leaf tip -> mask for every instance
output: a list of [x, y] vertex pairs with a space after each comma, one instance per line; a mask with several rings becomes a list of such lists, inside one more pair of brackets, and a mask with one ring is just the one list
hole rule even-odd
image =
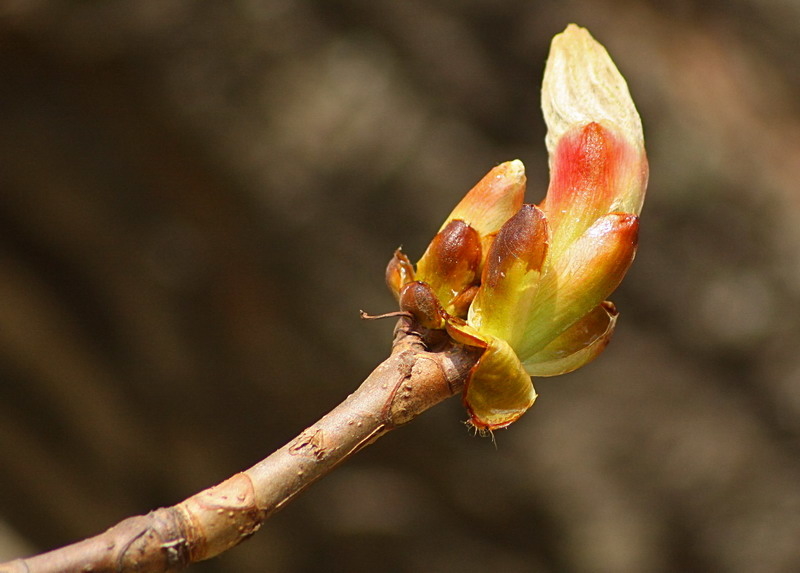
[[551, 154], [562, 134], [575, 124], [608, 121], [615, 123], [631, 140], [636, 146], [644, 148], [641, 120], [629, 92], [626, 81], [603, 46], [592, 37], [588, 30], [570, 23], [564, 31], [553, 38], [542, 85], [542, 106], [548, 130], [546, 143]]

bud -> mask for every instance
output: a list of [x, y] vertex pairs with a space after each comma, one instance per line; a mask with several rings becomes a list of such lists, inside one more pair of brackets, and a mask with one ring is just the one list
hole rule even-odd
[[476, 229], [485, 247], [484, 252], [488, 252], [488, 244], [503, 224], [520, 209], [523, 203], [526, 184], [526, 179], [524, 165], [519, 159], [500, 164], [488, 172], [466, 195], [451, 213], [442, 228], [446, 227], [451, 220], [459, 219]]
[[517, 160], [499, 165], [483, 178], [453, 210], [415, 269], [398, 250], [387, 268], [387, 281], [404, 309], [412, 313], [423, 327], [445, 330], [455, 342], [483, 349], [466, 382], [463, 398], [474, 427], [491, 430], [508, 426], [531, 406], [537, 396], [529, 376], [551, 376], [569, 372], [591, 361], [606, 347], [613, 333], [619, 313], [607, 297], [617, 288], [634, 258], [637, 245], [639, 220], [648, 174], [641, 123], [625, 82], [603, 47], [584, 29], [571, 25], [553, 40], [543, 82], [542, 103], [548, 130], [546, 142], [550, 156], [551, 179], [546, 198], [539, 206], [522, 204], [525, 185], [524, 166]]
[[462, 344], [483, 349], [483, 353], [469, 374], [463, 393], [463, 402], [470, 416], [469, 422], [480, 430], [493, 430], [506, 427], [515, 421], [531, 407], [537, 396], [530, 377], [521, 364], [516, 354], [509, 344], [502, 339], [481, 332], [459, 319], [449, 319], [446, 325], [446, 330], [452, 339]]
[[476, 290], [479, 279], [479, 271], [481, 264], [481, 242], [477, 231], [459, 218], [449, 221], [434, 238], [418, 263], [416, 277], [428, 283], [446, 311], [455, 316], [465, 316]]
[[[644, 197], [648, 172], [641, 123], [626, 84], [603, 47], [584, 29], [571, 25], [553, 40], [543, 82], [542, 103], [548, 130], [546, 141], [550, 156], [551, 182], [540, 210], [527, 205], [501, 228], [485, 263], [482, 284], [470, 310], [467, 324], [483, 337], [487, 350], [493, 349], [493, 359], [479, 362], [468, 383], [465, 399], [473, 425], [491, 429], [510, 423], [524, 412], [524, 385], [517, 373], [524, 368], [529, 375], [548, 376], [569, 372], [591, 361], [606, 347], [613, 333], [618, 314], [613, 304], [605, 300], [617, 287], [635, 256], [638, 234], [638, 217]], [[515, 361], [506, 347], [496, 340], [507, 341]]]
[[545, 69], [542, 90], [542, 108], [548, 129], [546, 143], [550, 158], [551, 182], [542, 208], [547, 213], [554, 236], [553, 247], [557, 253], [578, 237], [601, 216], [613, 212], [640, 214], [647, 183], [648, 171], [641, 120], [631, 97], [626, 83], [605, 49], [584, 29], [571, 23], [564, 32], [554, 37]]
[[386, 282], [395, 297], [399, 300], [401, 288], [406, 284], [414, 280], [415, 274], [413, 266], [407, 256], [398, 248], [387, 266], [385, 273]]
[[442, 307], [438, 299], [429, 285], [423, 282], [418, 281], [414, 281], [404, 285], [400, 291], [399, 300], [401, 310], [411, 313], [416, 321], [423, 327], [431, 329], [444, 329], [448, 316]]
[[415, 280], [428, 284], [444, 310], [454, 317], [465, 317], [478, 289], [484, 257], [500, 227], [522, 206], [526, 180], [524, 166], [520, 160], [514, 160], [502, 164], [494, 168], [471, 189], [448, 217], [417, 264], [416, 271], [406, 256], [398, 249], [386, 268], [386, 283], [398, 299], [404, 285]]
[[533, 304], [533, 311], [527, 318], [523, 340], [516, 346], [523, 361], [541, 350], [574, 323], [606, 299], [619, 285], [635, 256], [638, 237], [638, 217], [629, 214], [613, 213], [600, 218], [582, 235], [557, 257], [549, 258], [546, 276], [542, 280]]
[[469, 323], [483, 333], [502, 338], [515, 347], [518, 343], [518, 337], [524, 333], [538, 288], [549, 245], [549, 229], [544, 213], [534, 205], [525, 205], [500, 230], [488, 254], [482, 276], [482, 283], [469, 315]]

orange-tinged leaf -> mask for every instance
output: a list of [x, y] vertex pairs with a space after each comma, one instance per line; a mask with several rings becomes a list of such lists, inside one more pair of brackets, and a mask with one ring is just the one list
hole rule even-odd
[[[417, 265], [416, 278], [429, 284], [447, 312], [453, 314], [458, 314], [453, 304], [454, 299], [479, 282], [479, 271], [481, 263], [481, 242], [477, 231], [462, 220], [458, 219], [449, 222], [433, 239]], [[458, 308], [463, 312], [469, 306], [462, 303]]]
[[459, 219], [476, 229], [480, 236], [486, 251], [493, 237], [504, 223], [517, 212], [523, 203], [526, 183], [524, 164], [519, 159], [500, 164], [487, 173], [467, 194], [455, 208], [446, 221], [442, 229], [452, 220]]
[[582, 126], [576, 126], [565, 133], [558, 143], [551, 164], [551, 180], [547, 195], [542, 207], [546, 213], [559, 251], [579, 236], [601, 216], [613, 211], [637, 213], [641, 203], [640, 198], [644, 190], [641, 182], [642, 156], [627, 142], [605, 126], [595, 122], [591, 122]]
[[[542, 108], [548, 129], [546, 144], [552, 159], [556, 147], [563, 134], [577, 125], [584, 125], [590, 122], [613, 122], [618, 128], [620, 133], [630, 144], [644, 152], [644, 141], [641, 120], [629, 92], [627, 84], [603, 46], [594, 39], [586, 29], [570, 24], [564, 31], [553, 38], [545, 69], [542, 87]], [[638, 210], [629, 211], [638, 214]]]
[[554, 376], [571, 372], [590, 362], [602, 352], [609, 342], [613, 333], [618, 315], [616, 308], [610, 301], [605, 301], [571, 326], [540, 351], [524, 361], [523, 365], [528, 373], [533, 376]]
[[466, 384], [463, 399], [470, 416], [470, 421], [476, 428], [492, 430], [506, 427], [518, 419], [535, 402], [536, 394], [531, 379], [520, 363], [512, 348], [502, 338], [486, 337], [488, 344], [480, 359], [472, 371]]
[[523, 341], [516, 349], [523, 361], [540, 351], [568, 328], [609, 296], [618, 286], [634, 258], [638, 239], [638, 217], [627, 213], [612, 213], [599, 219], [565, 251], [560, 256], [549, 261], [549, 265], [542, 279], [536, 299], [533, 304], [533, 312], [528, 318], [528, 328]]
[[559, 252], [591, 225], [597, 217], [612, 212], [640, 213], [647, 183], [648, 171], [641, 120], [628, 90], [627, 84], [605, 49], [584, 29], [572, 24], [553, 39], [545, 71], [542, 89], [542, 106], [548, 130], [546, 142], [550, 157], [551, 184], [543, 207], [550, 220], [554, 236], [554, 251]]
[[405, 254], [399, 249], [397, 249], [388, 264], [385, 273], [386, 282], [395, 297], [399, 299], [400, 293], [400, 289], [407, 283], [413, 281], [415, 275], [413, 265]]

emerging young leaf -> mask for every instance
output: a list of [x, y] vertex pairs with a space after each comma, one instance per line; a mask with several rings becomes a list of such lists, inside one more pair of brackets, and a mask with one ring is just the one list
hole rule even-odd
[[399, 300], [402, 287], [407, 283], [414, 281], [415, 277], [414, 267], [406, 255], [399, 249], [397, 249], [388, 264], [385, 273], [386, 282], [395, 297]]
[[474, 427], [492, 430], [510, 425], [532, 405], [536, 396], [529, 375], [550, 376], [569, 372], [591, 361], [604, 349], [613, 334], [618, 314], [613, 304], [606, 300], [622, 280], [636, 253], [639, 220], [648, 174], [641, 122], [625, 82], [605, 50], [586, 30], [571, 24], [553, 39], [542, 89], [542, 104], [548, 131], [546, 142], [550, 156], [551, 180], [545, 200], [539, 206], [523, 205], [525, 170], [519, 159], [501, 164], [488, 173], [453, 210], [419, 262], [415, 270], [399, 250], [387, 268], [387, 282], [398, 297], [402, 309], [411, 313], [422, 327], [445, 330], [453, 341], [483, 350], [465, 385], [464, 400]]
[[479, 331], [506, 340], [513, 348], [525, 331], [525, 327], [532, 310], [531, 306], [536, 296], [549, 245], [549, 227], [544, 213], [534, 205], [524, 205], [499, 231], [487, 256], [482, 275], [481, 286], [470, 311], [468, 322]]
[[[455, 316], [465, 316], [475, 294], [480, 275], [481, 257], [481, 242], [477, 231], [460, 219], [453, 219], [436, 235], [418, 263], [416, 277], [428, 283], [447, 312]], [[472, 296], [466, 296], [467, 291]]]
[[[627, 84], [603, 46], [596, 41], [586, 29], [570, 23], [564, 31], [553, 38], [545, 70], [542, 88], [542, 109], [548, 129], [546, 144], [551, 160], [556, 156], [556, 146], [564, 134], [574, 127], [594, 122], [603, 123], [607, 120], [615, 124], [625, 139], [644, 155], [644, 141], [641, 120], [629, 92]], [[632, 202], [630, 212], [638, 213], [641, 209], [642, 193], [637, 202]]]
[[447, 218], [442, 229], [454, 219], [459, 219], [476, 229], [480, 236], [486, 253], [491, 240], [503, 224], [519, 210], [523, 202], [526, 184], [526, 179], [524, 165], [519, 159], [500, 164], [487, 173], [466, 195]]
[[575, 323], [541, 350], [524, 361], [523, 366], [530, 376], [554, 376], [571, 372], [590, 362], [601, 353], [609, 342], [613, 333], [618, 315], [616, 308], [610, 301], [605, 301]]
[[590, 123], [567, 130], [558, 142], [551, 163], [551, 180], [547, 195], [542, 207], [547, 214], [554, 238], [554, 256], [558, 256], [572, 242], [585, 232], [598, 218], [611, 212], [623, 212], [638, 214], [644, 190], [643, 179], [646, 175], [646, 164], [641, 153], [624, 138], [614, 124]]
[[613, 213], [600, 218], [557, 258], [551, 260], [538, 292], [523, 341], [517, 349], [523, 361], [537, 353], [604, 300], [617, 288], [634, 258], [638, 239], [638, 217], [630, 214]]
[[531, 407], [537, 396], [529, 375], [522, 366], [514, 350], [502, 339], [481, 333], [462, 321], [452, 320], [447, 323], [447, 331], [454, 340], [466, 345], [484, 348], [483, 353], [469, 375], [464, 389], [463, 400], [470, 416], [470, 423], [475, 427], [482, 430], [493, 430], [506, 427], [515, 421]]

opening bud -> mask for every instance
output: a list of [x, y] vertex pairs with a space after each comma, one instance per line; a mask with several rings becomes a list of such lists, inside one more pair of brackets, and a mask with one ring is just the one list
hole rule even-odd
[[482, 275], [482, 284], [469, 314], [469, 323], [480, 331], [504, 339], [515, 347], [519, 337], [523, 336], [537, 291], [548, 251], [550, 234], [545, 214], [534, 205], [523, 205], [519, 211], [503, 225], [496, 237], [487, 256]]
[[[434, 238], [418, 263], [416, 278], [425, 282], [431, 287], [446, 311], [455, 316], [465, 316], [474, 295], [475, 287], [479, 282], [479, 271], [481, 264], [481, 243], [477, 231], [462, 220], [451, 220]], [[468, 292], [472, 294], [464, 296]]]
[[406, 255], [399, 249], [397, 249], [388, 264], [385, 273], [386, 282], [389, 288], [399, 301], [401, 288], [407, 283], [413, 281], [415, 276], [414, 267]]

